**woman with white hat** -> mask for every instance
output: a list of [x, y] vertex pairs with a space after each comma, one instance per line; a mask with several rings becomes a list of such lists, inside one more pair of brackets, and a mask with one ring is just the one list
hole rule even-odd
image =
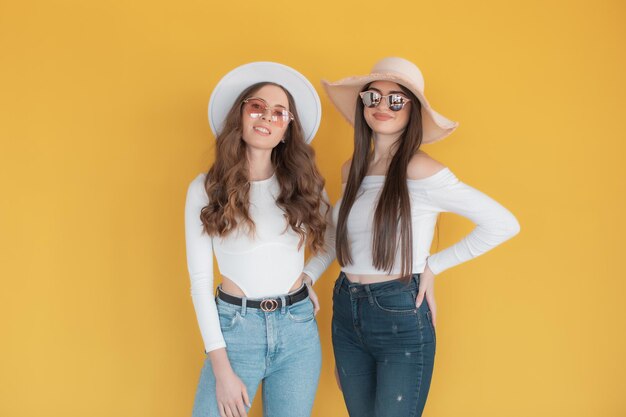
[[[264, 415], [303, 417], [310, 415], [320, 373], [321, 351], [315, 315], [319, 307], [312, 285], [334, 258], [334, 235], [332, 227], [327, 227], [329, 208], [324, 190], [324, 182], [315, 165], [313, 151], [309, 144], [318, 129], [321, 113], [319, 98], [314, 88], [304, 76], [291, 68], [277, 63], [256, 62], [233, 69], [218, 84], [212, 94], [209, 106], [210, 125], [216, 137], [216, 159], [207, 174], [201, 174], [192, 181], [188, 189], [185, 212], [187, 259], [191, 282], [191, 293], [207, 356], [197, 388], [193, 416], [245, 417], [258, 385], [262, 382]], [[213, 298], [213, 252], [216, 256], [222, 280], [215, 299]], [[305, 246], [315, 255], [304, 265]]]
[[[421, 145], [443, 139], [456, 129], [457, 124], [434, 111], [424, 96], [424, 83], [421, 71], [412, 63], [402, 58], [386, 58], [377, 63], [369, 75], [344, 79], [334, 83], [322, 82], [330, 99], [349, 122], [354, 125], [354, 156], [342, 167], [343, 196], [334, 207], [333, 220], [336, 225], [336, 254], [342, 270], [334, 286], [332, 333], [337, 377], [351, 417], [421, 416], [429, 390], [435, 355], [435, 318], [434, 277], [445, 270], [482, 254], [517, 234], [520, 227], [515, 217], [501, 205], [486, 195], [460, 181], [450, 169], [420, 150]], [[455, 212], [470, 219], [478, 226], [455, 245], [428, 256], [439, 212]]]

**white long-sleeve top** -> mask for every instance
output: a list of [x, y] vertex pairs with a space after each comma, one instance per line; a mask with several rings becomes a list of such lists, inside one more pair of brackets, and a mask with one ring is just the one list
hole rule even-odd
[[[514, 215], [500, 204], [485, 194], [463, 183], [447, 167], [426, 178], [407, 181], [411, 204], [413, 250], [413, 273], [422, 273], [427, 263], [433, 273], [438, 274], [449, 268], [481, 255], [519, 233], [520, 226]], [[374, 268], [372, 255], [373, 219], [376, 205], [384, 184], [385, 176], [379, 175], [365, 176], [347, 220], [348, 241], [351, 249], [352, 263], [341, 268], [344, 272], [354, 274], [384, 274], [388, 273]], [[468, 218], [477, 225], [472, 232], [455, 244], [430, 256], [430, 249], [439, 212], [453, 212]], [[400, 273], [401, 263], [399, 247], [392, 274]], [[341, 203], [341, 198], [333, 208], [333, 221], [336, 226]]]
[[241, 289], [248, 298], [260, 298], [286, 294], [303, 271], [315, 282], [335, 257], [335, 238], [333, 225], [329, 224], [325, 236], [324, 250], [311, 258], [304, 267], [304, 245], [298, 250], [299, 236], [288, 224], [283, 211], [276, 203], [280, 188], [275, 175], [265, 180], [250, 182], [249, 213], [256, 227], [254, 236], [238, 228], [224, 237], [210, 236], [204, 232], [200, 214], [209, 201], [204, 185], [206, 174], [199, 174], [188, 187], [185, 210], [185, 229], [187, 260], [191, 283], [191, 294], [206, 353], [226, 346], [220, 327], [214, 296], [213, 253], [215, 254], [221, 275], [228, 277]]

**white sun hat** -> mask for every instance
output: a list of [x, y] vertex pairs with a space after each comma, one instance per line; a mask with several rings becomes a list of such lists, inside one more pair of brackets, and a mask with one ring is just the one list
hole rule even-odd
[[235, 68], [225, 75], [218, 83], [212, 93], [209, 101], [208, 114], [211, 129], [216, 137], [221, 132], [227, 115], [240, 93], [248, 87], [259, 82], [271, 82], [280, 85], [291, 94], [296, 104], [298, 114], [303, 130], [305, 142], [310, 143], [314, 137], [319, 127], [321, 119], [321, 108], [320, 99], [316, 90], [306, 77], [291, 67], [273, 62], [252, 62]]

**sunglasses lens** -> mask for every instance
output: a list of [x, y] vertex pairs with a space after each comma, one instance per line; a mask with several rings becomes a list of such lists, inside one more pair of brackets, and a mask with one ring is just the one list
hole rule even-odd
[[376, 107], [380, 102], [381, 97], [378, 93], [371, 91], [367, 91], [362, 94], [362, 100], [365, 107], [371, 108]]
[[244, 110], [250, 117], [255, 119], [260, 117], [264, 114], [265, 110], [265, 104], [261, 100], [255, 99], [250, 99], [245, 103]]
[[[268, 109], [266, 102], [257, 98], [249, 98], [244, 103], [244, 111], [250, 118], [257, 119], [263, 117]], [[290, 122], [292, 118], [291, 113], [287, 110], [279, 106], [270, 109], [270, 122], [278, 127], [282, 127]]]
[[284, 126], [284, 124], [288, 123], [290, 120], [290, 115], [288, 111], [283, 109], [282, 110], [278, 109], [274, 109], [272, 112], [272, 117], [271, 119], [273, 123], [280, 127]]
[[394, 111], [398, 111], [402, 109], [405, 103], [405, 99], [402, 95], [396, 94], [392, 94], [388, 96], [388, 106], [390, 110]]

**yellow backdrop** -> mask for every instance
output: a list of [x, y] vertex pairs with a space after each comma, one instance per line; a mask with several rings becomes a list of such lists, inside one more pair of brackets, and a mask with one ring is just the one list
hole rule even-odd
[[[624, 257], [626, 172], [624, 159], [626, 5], [621, 1], [422, 1], [362, 2], [275, 0], [271, 2], [3, 0], [0, 4], [0, 196], [0, 335], [0, 416], [189, 416], [204, 353], [189, 294], [184, 245], [183, 210], [187, 184], [213, 161], [213, 142], [206, 116], [208, 96], [221, 76], [236, 66], [254, 60], [272, 60], [298, 68], [322, 91], [319, 80], [366, 73], [377, 59], [399, 55], [417, 63], [424, 71], [427, 95], [436, 109], [461, 124], [456, 134], [424, 150], [452, 168], [460, 178], [503, 203], [519, 218], [523, 230], [517, 237], [487, 255], [443, 273], [436, 282], [439, 310], [436, 367], [425, 417], [625, 416], [626, 330]], [[313, 145], [333, 203], [340, 196], [339, 166], [351, 154], [351, 129], [322, 94], [323, 120]], [[335, 262], [316, 286], [323, 305], [318, 317], [324, 352], [323, 372], [313, 416], [348, 416], [334, 381], [330, 336], [331, 286], [339, 270]], [[472, 229], [471, 223], [454, 215], [442, 215], [435, 251], [448, 246]], [[258, 397], [251, 416], [261, 416]]]

